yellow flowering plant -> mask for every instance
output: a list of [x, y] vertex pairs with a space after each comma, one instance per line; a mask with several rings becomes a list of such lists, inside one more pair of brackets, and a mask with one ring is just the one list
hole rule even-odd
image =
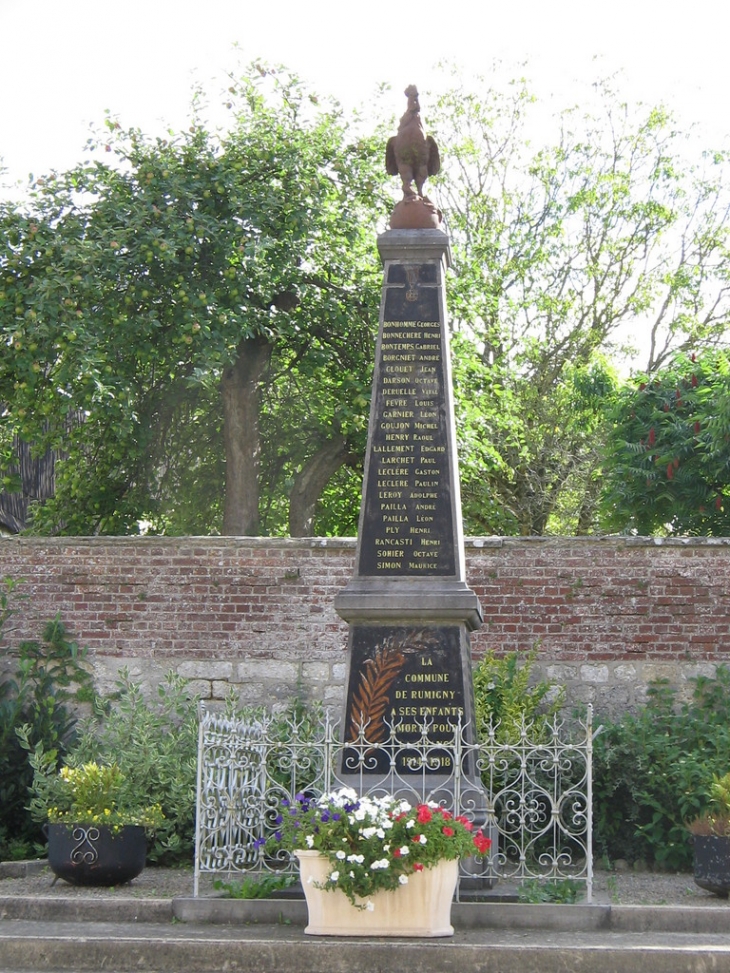
[[36, 789], [35, 805], [42, 802], [46, 805], [47, 821], [52, 824], [106, 825], [116, 830], [127, 825], [137, 825], [151, 831], [160, 826], [165, 817], [159, 804], [142, 807], [133, 804], [125, 794], [125, 776], [116, 764], [105, 765], [90, 762], [79, 766], [64, 766], [54, 778], [45, 778], [42, 797]]

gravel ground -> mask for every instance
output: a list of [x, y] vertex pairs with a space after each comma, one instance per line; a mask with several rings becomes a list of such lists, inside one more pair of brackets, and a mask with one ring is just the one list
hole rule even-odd
[[[720, 898], [695, 886], [691, 873], [674, 874], [659, 872], [636, 871], [620, 867], [613, 871], [598, 870], [594, 875], [594, 901], [631, 905], [643, 905], [656, 904], [729, 908], [729, 900]], [[54, 881], [54, 875], [46, 868], [41, 871], [28, 869], [29, 873], [21, 877], [3, 877], [4, 869], [0, 865], [0, 896], [14, 896], [133, 897], [168, 898], [193, 895], [193, 870], [188, 868], [173, 869], [150, 867], [130, 883], [112, 889], [75, 887], [62, 881]], [[200, 895], [216, 894], [211, 875], [202, 875], [200, 881]]]

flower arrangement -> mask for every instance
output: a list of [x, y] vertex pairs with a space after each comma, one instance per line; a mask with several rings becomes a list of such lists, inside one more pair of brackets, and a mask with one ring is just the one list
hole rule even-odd
[[275, 820], [277, 830], [265, 843], [268, 852], [306, 850], [318, 851], [329, 860], [331, 871], [322, 888], [342, 891], [357, 908], [372, 908], [372, 903], [363, 906], [360, 901], [380, 890], [392, 890], [408, 883], [409, 877], [442, 861], [487, 854], [492, 842], [464, 816], [455, 816], [435, 803], [422, 803], [415, 806], [391, 796], [377, 797], [360, 797], [350, 788], [343, 789], [314, 799], [299, 793], [293, 802], [283, 801]]
[[77, 767], [64, 766], [55, 777], [45, 780], [43, 799], [47, 806], [47, 820], [52, 824], [59, 823], [89, 825], [105, 825], [117, 830], [126, 825], [137, 825], [153, 831], [165, 819], [161, 807], [158, 803], [147, 807], [132, 806], [125, 798], [124, 789], [125, 776], [116, 764], [104, 765], [90, 762]]

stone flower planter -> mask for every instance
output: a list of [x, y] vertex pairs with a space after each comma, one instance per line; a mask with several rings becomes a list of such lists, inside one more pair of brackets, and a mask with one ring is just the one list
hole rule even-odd
[[56, 876], [74, 885], [97, 886], [113, 886], [127, 882], [139, 875], [144, 868], [146, 857], [146, 841], [145, 830], [142, 826], [128, 825], [115, 829], [105, 826], [85, 825], [49, 824], [47, 828], [49, 865]]
[[316, 888], [315, 883], [324, 885], [332, 868], [327, 858], [314, 851], [299, 850], [294, 851], [300, 863], [300, 875], [310, 919], [304, 933], [311, 935], [401, 937], [442, 937], [454, 935], [450, 919], [451, 906], [458, 876], [459, 861], [455, 860], [443, 861], [434, 866], [412, 874], [407, 884], [392, 891], [380, 891], [371, 897], [372, 909], [355, 908], [342, 891]]

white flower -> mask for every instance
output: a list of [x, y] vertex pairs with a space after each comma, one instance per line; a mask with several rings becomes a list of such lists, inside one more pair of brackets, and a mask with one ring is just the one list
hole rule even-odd
[[[360, 830], [360, 832], [366, 840], [371, 838], [378, 833], [378, 829], [374, 827], [367, 827]], [[377, 837], [384, 837], [382, 831]]]
[[421, 845], [425, 845], [427, 843], [427, 839], [425, 835], [421, 833], [418, 837], [418, 841]]
[[413, 828], [415, 824], [414, 820], [411, 819], [406, 822], [406, 827], [409, 828]]
[[308, 885], [309, 884], [312, 884], [314, 880], [312, 875], [310, 875], [307, 880]]
[[399, 849], [400, 851], [400, 855], [403, 856], [409, 855], [410, 850], [408, 846], [404, 845]]
[[332, 883], [337, 882], [337, 881], [339, 877], [339, 871], [335, 870], [330, 874], [329, 879]]
[[343, 860], [347, 857], [345, 852], [340, 850], [336, 852], [336, 856], [338, 860]]
[[389, 868], [389, 863], [387, 859], [382, 859], [373, 862], [370, 866], [371, 870], [384, 870]]
[[354, 878], [355, 876], [354, 870], [349, 872], [349, 877]]
[[378, 838], [383, 839], [384, 839], [385, 835], [384, 831], [382, 828], [378, 828], [374, 831]]
[[368, 901], [366, 905], [366, 907], [367, 911], [374, 911], [375, 907], [372, 901]]
[[390, 852], [390, 844], [386, 844], [384, 845], [383, 846], [383, 850], [386, 854], [389, 850]]
[[399, 883], [402, 885], [408, 884], [408, 878], [407, 876], [403, 874], [399, 876]]
[[364, 863], [364, 856], [360, 854], [352, 854], [347, 857], [347, 861], [351, 863], [355, 863], [362, 864]]
[[305, 838], [306, 843], [308, 848], [312, 850], [314, 843], [314, 836], [312, 835], [307, 835]]
[[325, 807], [331, 804], [338, 806], [344, 806], [344, 804], [357, 802], [358, 796], [354, 789], [345, 787], [337, 791], [322, 795], [317, 801], [318, 805]]

